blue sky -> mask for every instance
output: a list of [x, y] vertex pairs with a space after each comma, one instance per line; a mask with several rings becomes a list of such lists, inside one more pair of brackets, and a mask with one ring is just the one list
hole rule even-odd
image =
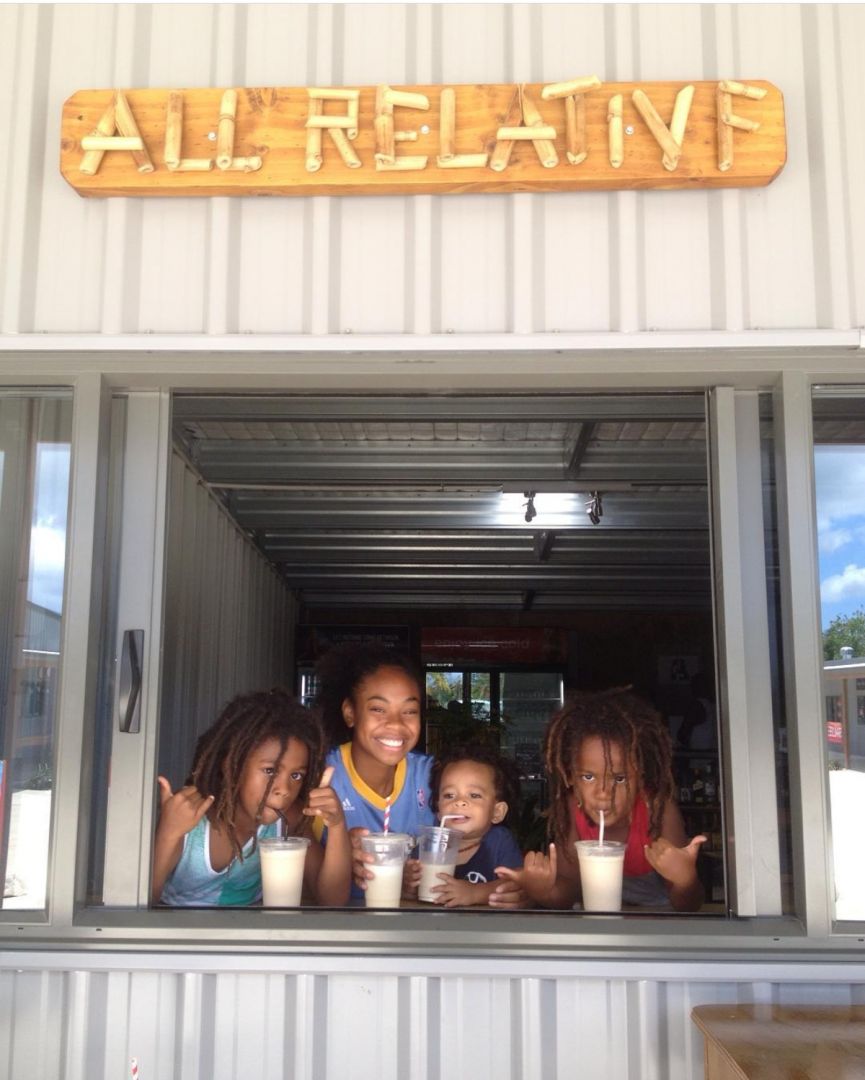
[[30, 544], [30, 569], [28, 587], [28, 600], [57, 613], [61, 613], [64, 572], [70, 456], [69, 443], [39, 443], [37, 447], [36, 476]]
[[865, 446], [815, 446], [816, 493], [822, 614], [823, 629], [838, 615], [846, 616], [865, 606]]

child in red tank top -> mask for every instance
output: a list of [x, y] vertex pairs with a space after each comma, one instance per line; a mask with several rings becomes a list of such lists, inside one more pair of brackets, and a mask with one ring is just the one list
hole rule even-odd
[[625, 688], [598, 693], [582, 693], [573, 698], [552, 718], [545, 737], [545, 760], [550, 782], [550, 823], [553, 841], [548, 853], [528, 852], [521, 870], [502, 869], [502, 874], [518, 882], [533, 901], [545, 907], [570, 907], [580, 895], [579, 869], [574, 844], [579, 839], [597, 839], [602, 813], [606, 839], [626, 844], [624, 900], [629, 903], [629, 887], [634, 902], [686, 911], [698, 910], [704, 895], [696, 872], [696, 860], [705, 835], [687, 839], [681, 815], [673, 799], [671, 738], [661, 717], [648, 703]]

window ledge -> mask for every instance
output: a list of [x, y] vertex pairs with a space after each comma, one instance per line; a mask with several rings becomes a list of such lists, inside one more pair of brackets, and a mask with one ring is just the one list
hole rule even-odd
[[248, 909], [148, 911], [88, 908], [78, 913], [71, 927], [18, 922], [0, 925], [0, 950], [45, 949], [182, 953], [193, 949], [197, 955], [270, 956], [302, 956], [373, 958], [388, 965], [405, 956], [447, 960], [448, 964], [467, 958], [503, 958], [548, 961], [661, 962], [674, 965], [697, 961], [741, 962], [865, 963], [865, 937], [848, 924], [828, 938], [808, 938], [800, 921], [794, 918], [731, 919], [717, 916], [669, 914], [583, 915], [566, 912], [371, 912], [346, 910], [274, 912]]

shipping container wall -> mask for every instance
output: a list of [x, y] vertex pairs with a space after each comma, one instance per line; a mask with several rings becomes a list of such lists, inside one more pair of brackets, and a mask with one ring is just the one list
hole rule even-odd
[[236, 694], [283, 684], [293, 688], [294, 597], [288, 587], [176, 452], [172, 457], [168, 526], [159, 769], [177, 787], [187, 776], [197, 738], [212, 723], [223, 705]]
[[[5, 148], [0, 206], [0, 333], [108, 333], [259, 334], [541, 332], [851, 328], [865, 324], [865, 75], [865, 5], [446, 4], [94, 5], [74, 4], [0, 6], [0, 144]], [[789, 163], [770, 187], [740, 190], [343, 198], [81, 199], [61, 178], [58, 167], [62, 102], [78, 89], [122, 87], [281, 86], [552, 81], [593, 73], [609, 81], [769, 79], [783, 91], [786, 105]]]
[[113, 1080], [129, 1077], [132, 1057], [136, 1058], [140, 1080], [435, 1080], [457, 1075], [479, 1080], [699, 1080], [703, 1075], [703, 1041], [690, 1020], [690, 1009], [699, 1004], [749, 1002], [848, 1004], [865, 1001], [861, 983], [758, 979], [759, 969], [720, 982], [707, 978], [582, 977], [493, 974], [479, 962], [479, 975], [449, 975], [391, 974], [369, 971], [337, 974], [287, 973], [275, 963], [229, 972], [178, 971], [177, 955], [151, 956], [134, 970], [96, 970], [86, 965], [65, 970], [15, 970], [12, 954], [0, 958], [0, 1074], [8, 1080]]

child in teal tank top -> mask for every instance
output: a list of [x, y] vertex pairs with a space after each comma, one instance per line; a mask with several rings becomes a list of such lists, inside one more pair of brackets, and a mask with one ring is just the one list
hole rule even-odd
[[351, 847], [340, 800], [330, 785], [331, 769], [321, 775], [324, 748], [322, 731], [314, 715], [297, 703], [285, 689], [241, 695], [227, 705], [216, 722], [198, 741], [190, 776], [184, 788], [174, 793], [167, 778], [159, 777], [161, 809], [155, 840], [151, 901], [172, 906], [221, 906], [254, 904], [261, 898], [261, 877], [258, 840], [301, 830], [304, 816], [322, 820], [331, 838], [326, 852], [314, 838], [307, 849], [304, 872], [304, 892], [321, 905], [343, 905], [348, 901], [351, 873]]

